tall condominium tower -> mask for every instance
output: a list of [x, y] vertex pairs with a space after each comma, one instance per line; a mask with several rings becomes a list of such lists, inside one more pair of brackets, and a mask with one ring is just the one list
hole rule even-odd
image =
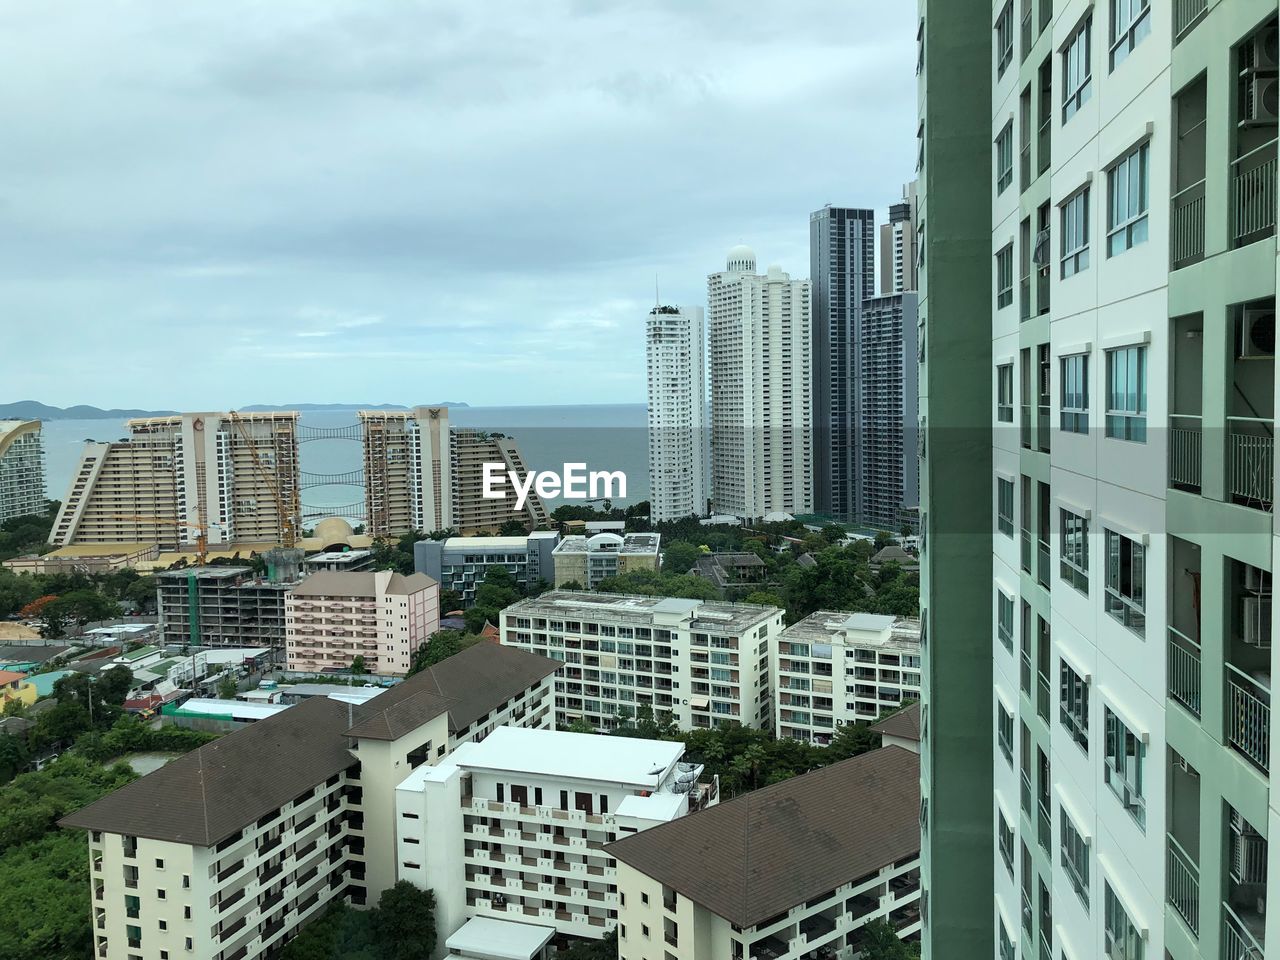
[[364, 474], [367, 530], [374, 537], [398, 536], [409, 531], [431, 532], [453, 528], [451, 454], [448, 409], [417, 407], [410, 411], [358, 411], [363, 437]]
[[828, 205], [810, 215], [810, 243], [812, 298], [811, 353], [811, 401], [814, 429], [813, 452], [813, 507], [818, 513], [844, 520], [855, 520], [857, 512], [856, 486], [859, 475], [857, 427], [860, 397], [858, 389], [860, 320], [863, 301], [874, 294], [874, 210], [836, 207]]
[[880, 226], [879, 252], [880, 256], [880, 291], [881, 295], [916, 290], [918, 285], [917, 263], [918, 255], [916, 236], [917, 182], [913, 181], [903, 187], [903, 201], [890, 206], [888, 222]]
[[708, 276], [708, 292], [711, 401], [711, 496], [715, 512], [758, 518], [771, 512], [806, 513], [811, 511], [810, 287], [807, 281], [793, 280], [776, 265], [757, 276], [755, 255], [749, 247], [737, 246], [729, 252], [725, 270]]
[[856, 381], [859, 412], [856, 434], [859, 470], [856, 480], [856, 517], [864, 525], [895, 532], [912, 521], [919, 503], [919, 464], [917, 451], [918, 391], [917, 294], [910, 291], [865, 299], [860, 309], [859, 362]]
[[454, 527], [462, 534], [496, 532], [507, 522], [514, 520], [532, 529], [548, 524], [550, 519], [547, 509], [534, 490], [530, 489], [523, 507], [517, 508], [517, 494], [506, 481], [496, 487], [502, 497], [488, 498], [483, 497], [484, 467], [486, 463], [498, 464], [504, 477], [512, 471], [522, 477], [529, 472], [515, 439], [502, 434], [455, 427], [450, 434], [452, 453], [452, 487]]
[[194, 413], [128, 420], [129, 438], [120, 442], [87, 443], [48, 540], [58, 546], [80, 543], [154, 542], [167, 549], [196, 543], [203, 534], [209, 543], [277, 543], [299, 532], [300, 510], [296, 412], [262, 412], [254, 413]]
[[646, 322], [649, 464], [651, 520], [668, 521], [706, 513], [708, 468], [705, 329], [704, 310], [700, 307], [654, 306]]
[[40, 420], [0, 420], [0, 522], [16, 517], [46, 514], [45, 484], [45, 462]]

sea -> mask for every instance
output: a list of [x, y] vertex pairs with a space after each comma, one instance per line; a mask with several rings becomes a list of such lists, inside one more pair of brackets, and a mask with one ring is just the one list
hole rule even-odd
[[[477, 428], [514, 437], [529, 470], [562, 472], [565, 463], [585, 463], [588, 470], [622, 471], [626, 477], [626, 495], [613, 498], [614, 505], [623, 506], [648, 499], [646, 406], [642, 404], [478, 407], [450, 407], [450, 425]], [[302, 501], [308, 521], [320, 515], [340, 516], [359, 522], [364, 488], [353, 484], [310, 484], [305, 474], [332, 475], [361, 470], [362, 452], [359, 440], [333, 439], [305, 440], [305, 429], [298, 453], [303, 477]], [[86, 441], [110, 441], [128, 437], [125, 420], [95, 419], [91, 420], [45, 420], [42, 429], [46, 457], [47, 497], [64, 499]], [[302, 411], [300, 426], [333, 428], [357, 423], [356, 408]], [[551, 509], [566, 501], [557, 498], [546, 501]]]

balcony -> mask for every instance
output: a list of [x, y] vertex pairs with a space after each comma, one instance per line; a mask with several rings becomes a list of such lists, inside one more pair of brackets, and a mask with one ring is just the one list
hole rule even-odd
[[1173, 24], [1175, 44], [1181, 41], [1197, 25], [1207, 12], [1208, 0], [1173, 0]]
[[1031, 404], [1021, 404], [1020, 415], [1020, 438], [1022, 447], [1028, 449], [1032, 449], [1031, 436]]
[[1201, 714], [1201, 652], [1199, 644], [1170, 625], [1167, 659], [1168, 696], [1199, 718]]
[[1024, 572], [1031, 573], [1032, 538], [1030, 532], [1024, 529], [1021, 533], [1021, 568]]
[[1030, 778], [1024, 770], [1021, 775], [1021, 806], [1024, 813], [1030, 818], [1032, 808], [1032, 792]]
[[1277, 200], [1276, 191], [1276, 151], [1277, 141], [1274, 139], [1232, 161], [1233, 202], [1232, 238], [1235, 246], [1242, 246], [1274, 235]]
[[1037, 141], [1038, 174], [1042, 174], [1049, 168], [1051, 159], [1051, 145], [1052, 115], [1046, 115], [1038, 130]]
[[1044, 540], [1037, 540], [1037, 578], [1040, 585], [1046, 589], [1050, 589], [1051, 574], [1050, 545]]
[[1270, 696], [1269, 687], [1260, 680], [1252, 677], [1230, 663], [1225, 663], [1224, 732], [1228, 743], [1266, 775], [1269, 770], [1269, 732]]
[[1038, 805], [1038, 825], [1037, 836], [1039, 844], [1045, 852], [1051, 854], [1052, 848], [1052, 831], [1050, 814], [1042, 798]]
[[1223, 948], [1222, 957], [1226, 960], [1264, 960], [1265, 954], [1258, 936], [1262, 935], [1261, 923], [1247, 925], [1225, 901], [1222, 905], [1223, 911]]
[[1201, 491], [1202, 461], [1202, 418], [1198, 415], [1171, 414], [1170, 418], [1169, 441], [1169, 483], [1171, 487], [1197, 493]]
[[1244, 417], [1228, 417], [1228, 471], [1229, 494], [1236, 503], [1269, 512], [1273, 509], [1274, 461], [1273, 420]]
[[1051, 409], [1048, 401], [1042, 401], [1037, 408], [1037, 416], [1036, 431], [1039, 450], [1046, 453], [1050, 453], [1050, 423]]
[[1170, 243], [1171, 266], [1175, 270], [1203, 260], [1205, 243], [1205, 210], [1204, 179], [1176, 193], [1171, 202]]
[[1050, 710], [1051, 690], [1049, 678], [1038, 672], [1037, 695], [1037, 711], [1039, 716], [1047, 724], [1050, 718]]
[[1199, 881], [1198, 868], [1191, 857], [1170, 833], [1167, 837], [1167, 900], [1186, 924], [1192, 934], [1198, 937], [1199, 913]]

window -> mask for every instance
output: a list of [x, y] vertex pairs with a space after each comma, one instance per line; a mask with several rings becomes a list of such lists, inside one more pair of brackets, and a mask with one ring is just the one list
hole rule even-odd
[[997, 730], [1000, 749], [1007, 762], [1012, 766], [1012, 751], [1013, 729], [1014, 723], [1012, 713], [1006, 711], [1002, 703], [997, 700]]
[[995, 140], [996, 154], [996, 169], [997, 173], [996, 188], [997, 195], [1001, 194], [1011, 185], [1012, 179], [1013, 149], [1013, 124], [1011, 119], [1001, 131]]
[[1107, 351], [1106, 358], [1106, 437], [1136, 442], [1146, 442], [1147, 384], [1146, 366], [1147, 352], [1146, 346], [1133, 346]]
[[1061, 863], [1077, 895], [1088, 912], [1089, 907], [1089, 845], [1077, 830], [1063, 806], [1060, 810], [1061, 840]]
[[1092, 18], [1090, 14], [1072, 35], [1062, 53], [1063, 104], [1062, 109], [1062, 122], [1069, 120], [1091, 96], [1091, 40]]
[[1143, 960], [1144, 942], [1139, 932], [1111, 887], [1107, 881], [1104, 885], [1105, 890], [1104, 945], [1105, 953], [1109, 960]]
[[1012, 597], [1008, 596], [1001, 591], [997, 590], [997, 632], [1003, 646], [1012, 653], [1013, 646], [1013, 631], [1014, 601]]
[[1002, 422], [1013, 422], [1013, 366], [1010, 362], [997, 367], [997, 419]]
[[1013, 481], [1003, 478], [997, 478], [998, 498], [997, 506], [998, 512], [998, 530], [1012, 539], [1014, 533], [1013, 512]]
[[1061, 358], [1060, 364], [1061, 383], [1060, 388], [1060, 428], [1065, 432], [1087, 434], [1089, 425], [1088, 362], [1089, 358], [1087, 354], [1077, 354]]
[[1110, 62], [1112, 71], [1122, 63], [1142, 39], [1149, 34], [1151, 29], [1150, 0], [1110, 0]]
[[996, 290], [997, 308], [1003, 308], [1010, 306], [1013, 300], [1013, 246], [1011, 242], [998, 252], [995, 257], [996, 263]]
[[1060, 559], [1060, 577], [1082, 593], [1088, 594], [1088, 532], [1089, 520], [1065, 509], [1060, 509], [1060, 528], [1061, 536]]
[[1104, 602], [1107, 613], [1137, 634], [1143, 635], [1145, 631], [1145, 550], [1144, 546], [1112, 530], [1105, 530], [1106, 565], [1106, 580]]
[[1060, 721], [1077, 744], [1088, 755], [1088, 711], [1089, 690], [1088, 683], [1075, 672], [1064, 660], [1060, 660]]
[[1107, 255], [1114, 256], [1146, 241], [1148, 234], [1147, 214], [1148, 208], [1149, 143], [1142, 143], [1108, 170], [1108, 239]]
[[1070, 197], [1061, 207], [1062, 250], [1060, 261], [1060, 272], [1063, 279], [1070, 277], [1086, 269], [1089, 264], [1089, 208], [1090, 190], [1087, 186]]
[[1141, 828], [1145, 826], [1145, 804], [1143, 796], [1143, 765], [1145, 748], [1143, 742], [1108, 708], [1104, 710], [1105, 722], [1105, 747], [1104, 780]]
[[1012, 0], [1008, 0], [998, 16], [995, 26], [996, 42], [995, 47], [998, 58], [997, 67], [998, 77], [1002, 77], [1004, 72], [1013, 60], [1014, 34], [1014, 16]]
[[1000, 853], [1011, 881], [1014, 879], [1013, 851], [1014, 847], [1014, 834], [1002, 811], [997, 810], [998, 822], [998, 839]]

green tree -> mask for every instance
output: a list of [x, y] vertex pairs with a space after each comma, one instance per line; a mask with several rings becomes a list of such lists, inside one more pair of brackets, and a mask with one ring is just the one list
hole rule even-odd
[[560, 585], [557, 589], [571, 591], [585, 591], [585, 588], [581, 582], [575, 579], [566, 581]]
[[61, 609], [66, 619], [80, 626], [90, 622], [112, 619], [120, 617], [120, 609], [117, 603], [93, 589], [78, 589], [61, 595], [53, 605]]
[[869, 725], [862, 723], [853, 723], [842, 726], [832, 739], [827, 749], [833, 761], [860, 755], [881, 746], [881, 736], [870, 729]]
[[822, 528], [821, 533], [823, 540], [830, 544], [838, 544], [846, 537], [846, 531], [842, 526], [835, 524], [828, 524]]
[[219, 682], [217, 688], [217, 695], [219, 699], [228, 700], [235, 700], [238, 692], [238, 681], [234, 674], [228, 672]]
[[528, 529], [525, 523], [515, 518], [512, 518], [505, 521], [499, 528], [496, 536], [509, 537], [522, 537], [527, 535]]
[[480, 637], [452, 629], [445, 629], [434, 632], [414, 653], [408, 675], [412, 675], [438, 663], [480, 641]]
[[618, 945], [618, 933], [616, 928], [599, 940], [593, 940], [585, 939], [577, 940], [570, 946], [555, 953], [556, 960], [615, 960], [619, 956]]
[[152, 611], [156, 608], [157, 589], [154, 577], [142, 577], [129, 584], [125, 590], [122, 599], [129, 600], [136, 604], [140, 611]]
[[667, 546], [662, 552], [662, 571], [671, 574], [683, 574], [688, 572], [693, 568], [702, 552], [697, 546], [687, 542], [677, 541]]
[[358, 910], [343, 902], [333, 904], [319, 916], [304, 926], [293, 940], [287, 944], [281, 954], [282, 960], [383, 960], [375, 944], [372, 928], [374, 911]]
[[876, 532], [874, 539], [874, 548], [876, 552], [893, 543], [893, 536], [887, 531], [881, 530]]
[[885, 919], [877, 919], [867, 924], [861, 931], [861, 960], [912, 960], [919, 957], [919, 947], [914, 944], [908, 944], [899, 938], [896, 929]]
[[381, 894], [371, 922], [371, 928], [379, 955], [386, 960], [420, 960], [431, 956], [436, 946], [435, 898], [431, 890], [424, 890], [405, 880], [400, 880]]
[[353, 659], [350, 668], [350, 673], [357, 675], [362, 675], [366, 673], [366, 664], [363, 655], [357, 654]]

